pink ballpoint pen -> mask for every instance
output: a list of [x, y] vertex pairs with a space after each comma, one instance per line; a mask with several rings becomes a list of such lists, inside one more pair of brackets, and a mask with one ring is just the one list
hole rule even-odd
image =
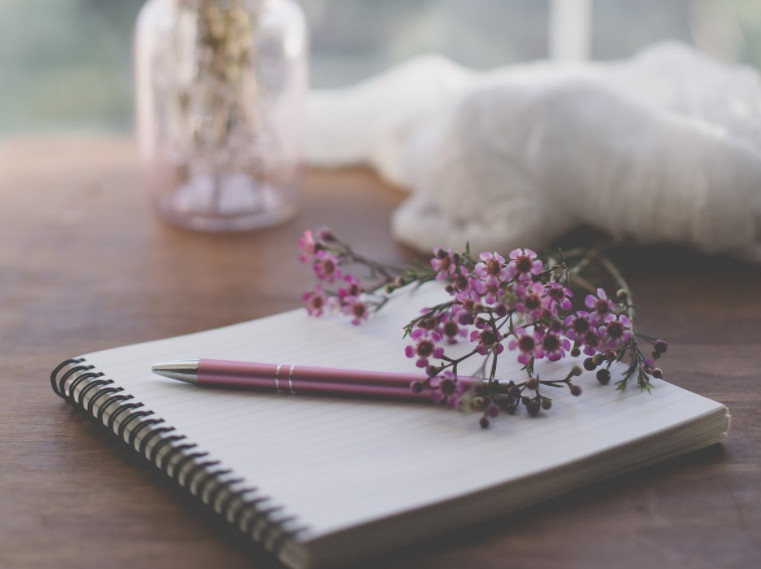
[[[202, 359], [154, 364], [151, 368], [153, 372], [166, 377], [206, 387], [245, 388], [271, 392], [357, 396], [371, 398], [389, 398], [419, 400], [430, 399], [432, 390], [429, 386], [418, 392], [411, 390], [411, 383], [425, 381], [425, 376], [413, 373], [366, 371], [285, 364], [275, 364], [207, 359]], [[466, 389], [484, 380], [470, 377], [459, 377], [458, 380]]]

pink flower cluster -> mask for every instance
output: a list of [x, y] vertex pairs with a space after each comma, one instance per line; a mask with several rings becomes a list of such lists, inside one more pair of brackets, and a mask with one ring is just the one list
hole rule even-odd
[[[590, 262], [591, 256], [573, 266], [563, 260], [545, 264], [533, 250], [522, 248], [512, 250], [506, 259], [497, 252], [483, 252], [476, 256], [439, 247], [435, 249], [429, 267], [414, 266], [398, 269], [367, 259], [339, 240], [326, 228], [313, 233], [307, 230], [299, 243], [301, 261], [310, 265], [318, 281], [316, 287], [302, 296], [309, 314], [317, 317], [327, 312], [341, 312], [357, 325], [390, 300], [388, 292], [434, 280], [442, 282], [450, 297], [449, 301], [424, 310], [406, 326], [405, 355], [427, 374], [425, 378], [412, 383], [411, 390], [418, 392], [429, 386], [435, 400], [457, 407], [482, 409], [481, 426], [485, 427], [501, 408], [512, 414], [522, 404], [531, 416], [551, 407], [551, 399], [539, 391], [545, 386], [567, 386], [572, 395], [579, 395], [582, 389], [571, 380], [582, 373], [580, 366], [573, 366], [563, 379], [540, 379], [534, 376], [534, 363], [538, 360], [558, 361], [568, 355], [577, 356], [585, 353], [584, 368], [590, 371], [603, 366], [597, 373], [598, 382], [605, 384], [611, 379], [610, 365], [628, 354], [629, 368], [617, 384], [622, 388], [630, 376], [636, 375], [641, 388], [649, 389], [648, 373], [660, 378], [661, 370], [640, 351], [630, 317], [633, 311], [628, 291], [614, 302], [601, 287], [585, 296], [583, 305], [573, 306], [574, 294], [567, 285], [571, 274]], [[482, 357], [485, 383], [475, 393], [471, 387], [466, 393], [457, 378], [458, 366], [472, 356]], [[507, 347], [527, 373], [526, 381], [520, 383], [496, 381], [494, 365]], [[472, 350], [459, 357], [452, 356], [449, 346], [457, 342], [470, 343]], [[368, 274], [366, 282], [346, 269], [352, 265], [364, 266]], [[652, 358], [656, 359], [668, 349], [664, 340], [655, 340]], [[608, 270], [626, 292], [628, 287], [614, 268]], [[495, 386], [502, 391], [495, 395], [491, 390]]]
[[[314, 289], [305, 293], [302, 298], [308, 313], [313, 316], [320, 316], [327, 312], [339, 312], [352, 318], [351, 322], [356, 326], [369, 317], [369, 305], [363, 298], [364, 291], [361, 280], [356, 276], [344, 272], [341, 266], [341, 259], [334, 252], [321, 247], [320, 243], [331, 240], [331, 235], [327, 229], [320, 229], [316, 239], [311, 231], [306, 231], [299, 243], [301, 253], [299, 258], [301, 262], [311, 264], [314, 274], [320, 282]], [[325, 290], [323, 282], [338, 287], [335, 291]]]
[[416, 365], [433, 372], [432, 359], [441, 359], [444, 354], [444, 348], [442, 344], [452, 344], [468, 337], [468, 325], [473, 323], [472, 315], [469, 311], [457, 305], [452, 305], [450, 311], [438, 314], [431, 312], [428, 308], [422, 311], [423, 316], [418, 319], [414, 328], [409, 335], [413, 342], [404, 349], [407, 357], [416, 359]]
[[582, 349], [585, 354], [591, 356], [599, 352], [618, 349], [632, 338], [632, 329], [630, 319], [624, 314], [617, 314], [615, 304], [607, 296], [603, 289], [598, 288], [596, 295], [587, 295], [585, 305], [591, 312], [580, 310], [568, 316], [564, 322], [567, 337], [573, 340], [576, 347]]
[[[556, 273], [546, 268], [535, 252], [529, 249], [514, 249], [507, 260], [497, 253], [485, 252], [480, 254], [477, 261], [469, 266], [464, 256], [449, 249], [436, 248], [431, 264], [436, 279], [448, 283], [447, 288], [453, 299], [449, 313], [430, 313], [418, 320], [411, 337], [415, 342], [406, 349], [408, 357], [417, 358], [417, 366], [426, 367], [432, 375], [443, 365], [435, 366], [430, 359], [441, 359], [444, 353], [442, 345], [443, 340], [451, 341], [455, 335], [443, 333], [445, 325], [457, 326], [456, 333], [474, 342], [476, 353], [499, 355], [505, 347], [516, 353], [519, 364], [528, 365], [534, 360], [545, 359], [556, 362], [574, 349], [590, 354], [620, 347], [631, 338], [631, 324], [627, 316], [616, 313], [616, 307], [601, 288], [596, 295], [588, 295], [584, 304], [591, 310], [571, 312], [573, 293], [555, 278]], [[511, 327], [514, 321], [520, 321], [522, 325]], [[472, 329], [465, 328], [472, 323]]]

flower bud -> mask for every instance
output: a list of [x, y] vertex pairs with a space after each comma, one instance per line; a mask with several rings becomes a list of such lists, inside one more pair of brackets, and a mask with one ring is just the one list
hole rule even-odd
[[482, 416], [479, 421], [479, 424], [482, 429], [485, 429], [489, 427], [489, 421], [488, 417], [484, 416]]
[[535, 390], [538, 388], [539, 384], [537, 378], [533, 377], [529, 377], [526, 383], [526, 387], [531, 390]]
[[583, 372], [582, 368], [578, 365], [574, 365], [571, 369], [570, 372], [570, 376], [580, 376]]
[[653, 377], [660, 379], [664, 378], [663, 377], [663, 373], [661, 369], [662, 368], [653, 368], [652, 372]]
[[654, 351], [660, 354], [664, 353], [667, 351], [668, 345], [666, 341], [661, 339], [657, 339], [654, 344]]
[[593, 358], [589, 357], [583, 361], [584, 370], [585, 369], [589, 371], [593, 371], [597, 366], [597, 364], [595, 363]]
[[604, 358], [602, 354], [598, 353], [591, 357], [593, 361], [596, 366], [598, 366], [603, 363]]
[[335, 241], [336, 239], [332, 232], [329, 228], [325, 227], [320, 227], [316, 232], [316, 237], [318, 240], [328, 242]]
[[609, 369], [601, 369], [596, 372], [596, 377], [599, 383], [603, 385], [607, 385], [611, 379], [611, 375]]
[[424, 387], [422, 382], [420, 381], [414, 381], [410, 384], [410, 388], [412, 392], [418, 394], [422, 392]]
[[573, 396], [577, 396], [581, 395], [582, 391], [581, 387], [575, 384], [570, 384], [569, 389], [570, 387], [570, 392]]

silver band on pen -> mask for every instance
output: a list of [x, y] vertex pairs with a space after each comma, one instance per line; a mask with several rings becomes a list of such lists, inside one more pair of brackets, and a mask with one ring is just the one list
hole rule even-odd
[[279, 375], [281, 367], [284, 364], [278, 364], [276, 369], [275, 380], [275, 384], [276, 390], [279, 394], [281, 392], [279, 384]]

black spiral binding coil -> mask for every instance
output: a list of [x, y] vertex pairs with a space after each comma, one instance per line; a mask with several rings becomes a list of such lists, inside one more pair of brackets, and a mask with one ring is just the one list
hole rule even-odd
[[257, 488], [245, 486], [243, 479], [231, 477], [232, 471], [223, 467], [220, 462], [209, 458], [208, 453], [200, 450], [184, 436], [140, 402], [98, 371], [83, 358], [74, 358], [63, 362], [52, 371], [50, 379], [53, 391], [72, 405], [85, 412], [88, 417], [161, 472], [187, 493], [199, 500], [207, 509], [277, 556], [288, 539], [306, 530], [305, 526], [299, 526], [293, 516], [281, 515], [282, 508], [270, 503], [270, 498], [262, 494]]

